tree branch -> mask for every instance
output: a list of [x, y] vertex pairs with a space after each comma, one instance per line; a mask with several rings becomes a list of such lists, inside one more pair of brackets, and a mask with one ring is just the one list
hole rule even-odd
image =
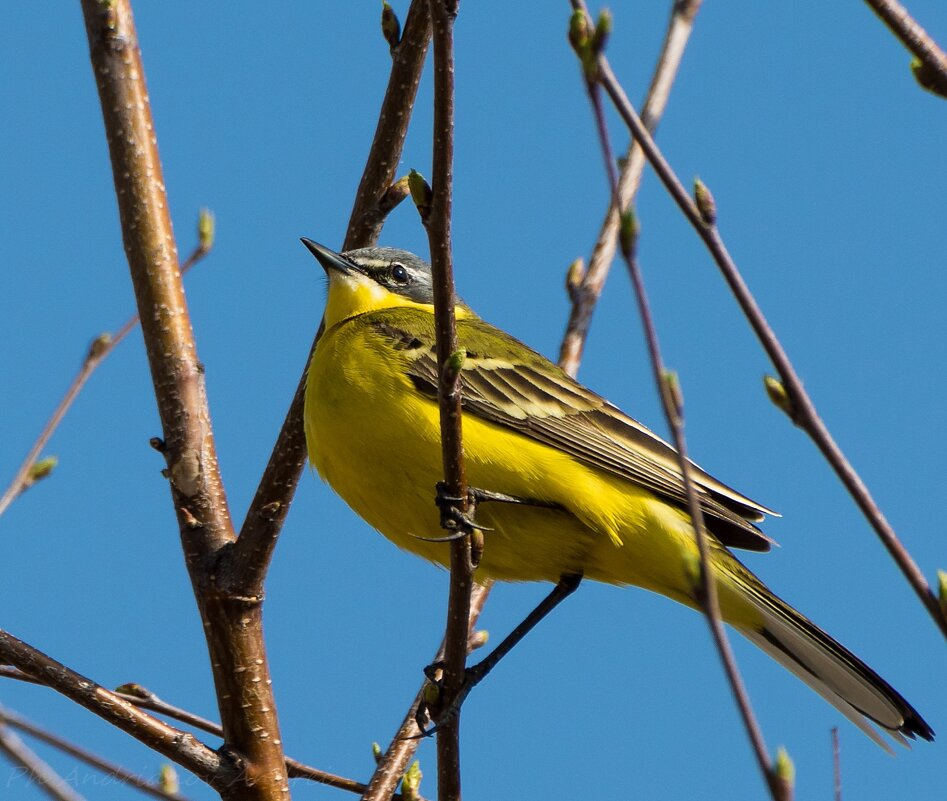
[[[361, 801], [388, 801], [421, 742], [421, 733], [416, 721], [416, 712], [423, 699], [427, 682], [425, 681], [414, 698], [399, 728], [378, 764]], [[471, 597], [468, 634], [473, 632], [493, 584], [475, 584]], [[445, 641], [442, 641], [434, 659], [435, 664], [444, 658]]]
[[919, 63], [919, 67], [912, 66], [916, 78], [921, 85], [947, 98], [947, 56], [921, 25], [911, 16], [907, 9], [896, 0], [866, 0], [867, 4], [911, 53], [915, 56]]
[[[457, 0], [430, 0], [433, 30], [434, 96], [432, 195], [428, 213], [421, 213], [429, 237], [433, 278], [440, 426], [446, 492], [452, 509], [448, 523], [460, 520], [467, 511], [461, 411], [462, 384], [460, 376], [464, 354], [458, 351], [454, 311], [455, 298], [451, 248], [451, 216], [453, 160], [454, 93], [453, 25], [457, 12]], [[441, 694], [446, 709], [458, 693], [464, 682], [474, 565], [471, 544], [472, 529], [459, 522], [455, 527], [466, 534], [450, 542], [450, 585], [444, 646], [444, 667]], [[461, 783], [459, 741], [460, 712], [457, 708], [439, 722], [437, 736], [438, 797], [442, 801], [459, 799]]]
[[[430, 21], [428, 0], [412, 0], [401, 41], [393, 51], [392, 66], [373, 141], [357, 193], [343, 250], [368, 246], [375, 243], [388, 212], [396, 206], [395, 197], [404, 187], [390, 191], [401, 155], [430, 37]], [[265, 576], [278, 538], [293, 498], [303, 468], [307, 460], [307, 449], [302, 418], [308, 365], [323, 329], [320, 325], [287, 414], [232, 553], [221, 567], [226, 583], [237, 594], [261, 597]]]
[[175, 792], [167, 792], [156, 783], [131, 772], [116, 764], [102, 758], [96, 754], [78, 746], [53, 733], [46, 730], [23, 717], [9, 710], [0, 708], [0, 723], [18, 729], [47, 744], [73, 757], [94, 767], [123, 784], [134, 787], [149, 795], [162, 799], [173, 801], [188, 801], [185, 797]]
[[919, 568], [899, 540], [863, 482], [847, 460], [822, 421], [786, 353], [759, 307], [724, 245], [714, 220], [705, 220], [642, 123], [604, 57], [599, 57], [600, 81], [633, 136], [641, 145], [649, 162], [687, 219], [704, 242], [779, 375], [786, 391], [792, 420], [810, 436], [859, 507], [942, 633], [947, 638], [947, 619], [941, 613], [938, 601]]
[[[569, 281], [571, 304], [570, 315], [560, 348], [559, 364], [570, 376], [575, 377], [583, 354], [594, 311], [603, 288], [614, 257], [619, 225], [619, 214], [614, 203], [610, 202], [586, 270], [579, 281]], [[653, 134], [663, 114], [702, 0], [679, 0], [674, 3], [662, 47], [645, 100], [642, 113], [642, 123]], [[619, 208], [624, 209], [631, 204], [639, 188], [645, 161], [642, 149], [633, 138], [623, 163], [618, 183]]]
[[[621, 213], [620, 232], [621, 252], [631, 279], [650, 359], [656, 389], [676, 448], [678, 464], [683, 480], [688, 509], [700, 558], [700, 570], [695, 594], [707, 621], [763, 776], [774, 801], [787, 801], [771, 767], [771, 761], [723, 627], [716, 584], [713, 576], [703, 515], [693, 482], [684, 434], [683, 407], [678, 383], [666, 370], [660, 350], [657, 334], [637, 257], [638, 224], [632, 211]], [[585, 27], [593, 33], [574, 43], [583, 65], [586, 89], [591, 102], [611, 190], [612, 210], [620, 206], [619, 185], [599, 90], [598, 52], [604, 45], [606, 33], [591, 29], [592, 23], [582, 2], [573, 2], [573, 7], [586, 16]], [[605, 17], [603, 12], [598, 28], [610, 28], [610, 17]]]
[[[30, 484], [30, 474], [41, 453], [93, 372], [138, 324], [139, 318], [137, 314], [129, 318], [114, 335], [102, 334], [94, 340], [88, 350], [79, 371], [34, 443], [13, 479], [0, 500], [0, 516], [7, 508]], [[211, 249], [213, 242], [212, 235], [208, 240], [200, 235], [200, 241], [189, 257], [181, 266], [182, 275], [202, 260]], [[201, 220], [204, 220], [209, 212], [201, 211]]]
[[203, 377], [184, 296], [140, 52], [129, 0], [82, 0], [92, 65], [100, 97], [124, 240], [164, 435], [161, 449], [167, 459], [169, 484], [179, 524], [185, 559], [202, 617], [226, 743], [225, 751], [243, 766], [243, 779], [219, 788], [225, 797], [247, 799], [283, 799], [289, 789], [262, 633], [261, 600], [217, 592], [213, 564], [223, 548], [231, 546], [235, 536], [219, 471]]
[[[28, 747], [0, 720], [0, 751], [27, 776], [38, 784], [42, 791], [56, 801], [85, 801], [84, 797], [74, 791], [60, 775], [49, 765]], [[12, 783], [12, 778], [6, 782], [8, 787]]]
[[218, 789], [231, 785], [237, 779], [238, 773], [229, 762], [188, 733], [175, 728], [139, 710], [130, 702], [72, 670], [6, 632], [0, 629], [0, 660], [15, 667], [84, 707], [164, 756], [180, 765]]

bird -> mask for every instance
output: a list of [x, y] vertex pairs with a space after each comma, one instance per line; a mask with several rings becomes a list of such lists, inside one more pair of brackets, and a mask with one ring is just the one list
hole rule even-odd
[[[455, 295], [456, 337], [461, 350], [462, 416], [465, 467], [469, 485], [526, 502], [478, 504], [475, 523], [483, 530], [483, 552], [474, 577], [480, 580], [561, 582], [573, 576], [568, 592], [581, 579], [645, 588], [692, 608], [699, 608], [694, 576], [697, 545], [676, 449], [510, 334], [487, 323]], [[360, 248], [339, 253], [306, 238], [301, 239], [329, 277], [322, 332], [309, 363], [304, 402], [304, 427], [310, 463], [351, 509], [400, 548], [442, 566], [449, 566], [449, 549], [433, 499], [443, 477], [432, 268], [409, 251], [385, 247]], [[772, 542], [757, 525], [774, 513], [691, 463], [689, 468], [705, 521], [711, 565], [723, 620], [817, 692], [881, 747], [891, 750], [882, 733], [905, 745], [908, 739], [933, 740], [933, 729], [895, 689], [864, 662], [770, 590], [730, 550], [768, 551]]]

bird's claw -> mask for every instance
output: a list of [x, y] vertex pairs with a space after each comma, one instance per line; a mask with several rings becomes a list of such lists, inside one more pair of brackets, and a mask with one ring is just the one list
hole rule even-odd
[[[469, 694], [485, 675], [479, 669], [480, 665], [474, 665], [465, 669], [463, 682], [458, 690], [446, 705], [442, 705], [444, 701], [441, 673], [444, 666], [444, 662], [437, 662], [424, 668], [424, 672], [429, 681], [415, 715], [415, 720], [420, 733], [417, 738], [434, 736], [447, 722], [452, 720], [458, 715], [463, 704]], [[428, 727], [428, 721], [432, 724]]]
[[[477, 505], [470, 492], [463, 498], [447, 494], [447, 488], [445, 482], [438, 482], [436, 486], [437, 492], [435, 502], [441, 512], [441, 527], [446, 530], [467, 533], [474, 531], [491, 531], [491, 528], [479, 524], [472, 518]], [[466, 503], [470, 511], [465, 512], [458, 508], [458, 504]]]

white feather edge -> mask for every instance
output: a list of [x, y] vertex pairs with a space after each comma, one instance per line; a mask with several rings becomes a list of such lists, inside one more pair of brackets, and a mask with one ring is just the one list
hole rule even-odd
[[[910, 749], [910, 744], [897, 728], [880, 722], [893, 717], [898, 720], [898, 726], [902, 722], [897, 711], [859, 676], [805, 634], [764, 610], [767, 630], [789, 651], [815, 670], [834, 679], [833, 684], [838, 684], [840, 679], [847, 693], [858, 695], [858, 702], [877, 716], [880, 726], [896, 741]], [[894, 751], [867, 717], [815, 673], [809, 671], [753, 629], [737, 627], [741, 634], [808, 685], [843, 714], [874, 742], [893, 756]]]

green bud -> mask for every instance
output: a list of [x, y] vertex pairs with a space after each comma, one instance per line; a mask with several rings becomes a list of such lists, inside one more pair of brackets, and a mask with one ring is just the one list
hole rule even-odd
[[25, 482], [25, 486], [30, 486], [41, 480], [48, 478], [58, 464], [58, 458], [55, 456], [49, 456], [36, 461], [31, 465]]
[[101, 334], [91, 343], [86, 356], [86, 362], [97, 360], [103, 356], [112, 342], [112, 335], [107, 332]]
[[662, 377], [662, 387], [666, 401], [673, 417], [679, 420], [683, 413], [683, 396], [678, 375], [675, 371], [669, 370], [664, 370]]
[[705, 225], [712, 226], [716, 224], [717, 216], [715, 201], [713, 196], [709, 189], [699, 178], [695, 178], [694, 183], [694, 193], [695, 203], [701, 218]]
[[619, 241], [622, 252], [625, 258], [631, 259], [635, 257], [637, 244], [640, 228], [636, 215], [633, 208], [629, 208], [621, 212], [619, 224]]
[[434, 681], [430, 680], [425, 683], [422, 693], [423, 700], [426, 705], [431, 708], [436, 708], [440, 702], [441, 696], [441, 692], [439, 684]]
[[917, 83], [926, 90], [934, 94], [947, 98], [947, 85], [942, 76], [915, 56], [910, 63], [910, 68]]
[[468, 652], [476, 650], [486, 645], [489, 639], [489, 632], [486, 630], [479, 630], [472, 633], [468, 639]]
[[774, 376], [768, 375], [764, 375], [763, 380], [764, 386], [768, 396], [772, 403], [791, 418], [794, 415], [792, 402], [782, 382]]
[[199, 213], [197, 232], [198, 234], [199, 246], [202, 251], [208, 251], [213, 247], [215, 239], [215, 216], [213, 212], [206, 208], [202, 208]]
[[152, 695], [148, 690], [141, 685], [136, 683], [125, 683], [115, 688], [114, 692], [142, 699], [149, 699]]
[[388, 2], [384, 0], [381, 18], [381, 28], [383, 35], [392, 52], [400, 43], [401, 31], [400, 21]]
[[570, 43], [577, 55], [583, 56], [584, 52], [588, 47], [590, 38], [590, 29], [588, 17], [583, 10], [578, 9], [573, 12], [570, 18], [568, 37]]
[[579, 257], [570, 264], [567, 271], [566, 280], [566, 289], [570, 296], [574, 299], [579, 291], [586, 274], [584, 259]]
[[381, 747], [378, 742], [373, 742], [371, 747], [372, 751], [373, 758], [376, 764], [380, 763], [383, 756], [383, 752]]
[[773, 769], [776, 777], [790, 792], [793, 788], [795, 777], [795, 771], [794, 764], [788, 753], [784, 747], [780, 746], [777, 751], [776, 757]]
[[423, 774], [420, 768], [419, 760], [415, 760], [404, 774], [402, 780], [401, 794], [405, 801], [416, 801], [420, 798], [419, 789]]
[[158, 783], [162, 791], [167, 794], [171, 795], [179, 793], [180, 788], [180, 784], [177, 772], [171, 764], [162, 764], [159, 772]]
[[613, 26], [611, 12], [607, 9], [602, 9], [595, 27], [590, 43], [590, 48], [596, 56], [603, 52], [607, 44]]
[[423, 175], [415, 170], [411, 170], [408, 176], [408, 184], [411, 196], [423, 220], [425, 220], [430, 212], [433, 196], [432, 190]]
[[461, 348], [451, 353], [445, 363], [445, 368], [455, 375], [460, 373], [466, 360], [467, 353], [465, 349]]

